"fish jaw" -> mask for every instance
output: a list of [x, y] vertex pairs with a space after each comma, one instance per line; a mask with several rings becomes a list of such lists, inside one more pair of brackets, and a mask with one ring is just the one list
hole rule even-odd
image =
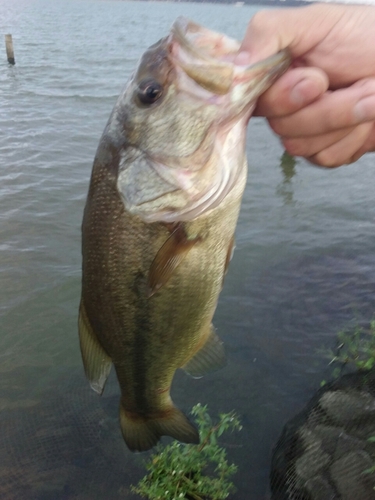
[[[121, 149], [117, 181], [117, 188], [122, 197], [126, 210], [147, 222], [176, 222], [192, 220], [219, 205], [237, 181], [244, 167], [246, 126], [260, 94], [268, 88], [287, 68], [290, 62], [289, 53], [285, 51], [249, 67], [238, 66], [233, 62], [240, 46], [238, 42], [223, 35], [209, 30], [183, 18], [179, 18], [172, 27], [170, 34], [146, 51], [118, 105], [118, 115], [126, 137], [125, 146]], [[149, 95], [159, 97], [150, 104], [144, 104]]]
[[[170, 37], [171, 51], [177, 67], [182, 68], [185, 73], [200, 86], [218, 96], [228, 96], [227, 103], [228, 108], [240, 101], [247, 106], [252, 105], [257, 98], [280, 76], [284, 73], [291, 63], [291, 56], [289, 50], [285, 49], [274, 55], [264, 60], [249, 66], [235, 65], [234, 60], [240, 48], [239, 42], [220, 33], [217, 33], [180, 16], [173, 24]], [[231, 113], [236, 116], [240, 110], [235, 106]]]

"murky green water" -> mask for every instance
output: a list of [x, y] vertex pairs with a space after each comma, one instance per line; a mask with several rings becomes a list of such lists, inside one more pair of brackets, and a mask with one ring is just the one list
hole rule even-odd
[[[90, 390], [83, 374], [77, 338], [77, 311], [80, 289], [80, 225], [93, 157], [102, 131], [117, 96], [143, 49], [165, 34], [173, 20], [181, 14], [240, 39], [255, 8], [218, 5], [82, 1], [63, 2], [0, 0], [0, 33], [13, 33], [16, 67], [8, 67], [4, 52], [0, 67], [0, 277], [1, 316], [0, 341], [0, 495], [1, 499], [78, 500], [134, 498], [128, 487], [144, 474], [141, 457], [130, 453], [123, 443], [117, 419], [118, 389], [113, 377], [101, 399]], [[352, 166], [330, 171], [316, 169], [299, 160], [296, 165], [281, 161], [283, 150], [262, 119], [252, 119], [248, 135], [249, 177], [237, 233], [237, 247], [217, 310], [215, 324], [229, 351], [229, 363], [225, 369], [196, 381], [178, 372], [173, 389], [173, 400], [187, 412], [198, 401], [208, 405], [212, 414], [236, 409], [245, 427], [241, 434], [226, 438], [230, 458], [240, 464], [235, 500], [258, 500], [266, 496], [271, 451], [284, 423], [308, 400], [327, 372], [326, 361], [316, 349], [335, 346], [335, 332], [353, 322], [370, 320], [374, 312], [375, 259], [374, 156], [369, 155]]]

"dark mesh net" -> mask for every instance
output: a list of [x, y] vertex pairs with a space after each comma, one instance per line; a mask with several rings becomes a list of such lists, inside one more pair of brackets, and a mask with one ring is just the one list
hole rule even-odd
[[346, 375], [321, 388], [307, 405], [304, 410], [286, 424], [274, 451], [271, 470], [271, 480], [272, 500], [375, 500], [375, 472], [368, 472], [375, 464], [375, 443], [370, 438], [375, 436], [375, 369]]
[[136, 497], [130, 493], [130, 485], [137, 477], [137, 466], [133, 457], [124, 453], [124, 447], [118, 428], [118, 403], [117, 386], [110, 383], [106, 389], [108, 394], [100, 398], [88, 388], [80, 369], [73, 370], [68, 374], [61, 375], [50, 388], [42, 391], [41, 396], [33, 399], [23, 399], [19, 396], [16, 401], [1, 399], [0, 404], [6, 401], [6, 408], [2, 408], [0, 412], [0, 500], [96, 500], [121, 498], [132, 499]]

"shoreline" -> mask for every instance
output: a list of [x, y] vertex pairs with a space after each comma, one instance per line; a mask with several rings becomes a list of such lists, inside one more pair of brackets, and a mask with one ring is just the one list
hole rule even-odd
[[[319, 3], [319, 0], [263, 0], [253, 1], [245, 0], [241, 1], [233, 0], [119, 0], [122, 1], [138, 2], [181, 3], [213, 4], [232, 5], [236, 7], [250, 6], [267, 7], [289, 7], [306, 6], [315, 3]], [[339, 0], [320, 0], [320, 1], [332, 3], [344, 3]]]

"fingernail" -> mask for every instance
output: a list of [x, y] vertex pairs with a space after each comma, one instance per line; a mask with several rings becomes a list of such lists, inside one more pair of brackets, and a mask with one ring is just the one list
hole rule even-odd
[[375, 119], [375, 96], [373, 95], [364, 98], [357, 102], [353, 109], [354, 114], [356, 121], [361, 122], [370, 121]]
[[246, 66], [250, 64], [251, 62], [251, 57], [250, 53], [242, 51], [237, 54], [234, 60], [234, 64], [241, 66]]

